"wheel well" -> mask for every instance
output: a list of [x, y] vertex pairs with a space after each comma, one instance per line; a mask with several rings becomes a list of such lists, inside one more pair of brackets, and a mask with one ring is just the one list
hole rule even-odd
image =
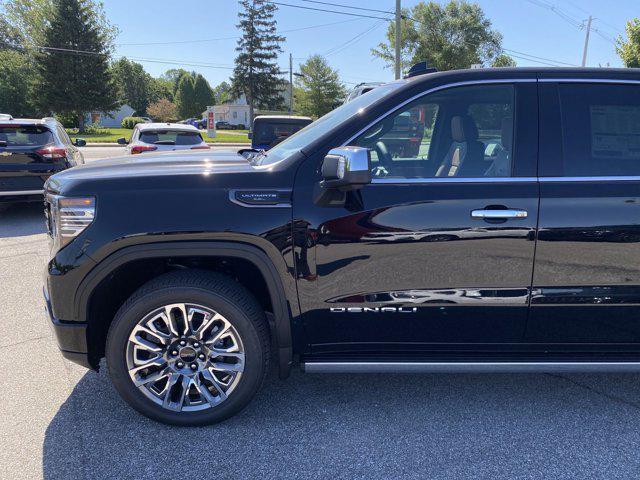
[[121, 265], [100, 282], [91, 294], [87, 307], [87, 315], [88, 323], [87, 338], [90, 361], [92, 365], [97, 366], [104, 353], [107, 334], [112, 321], [118, 309], [135, 291], [150, 280], [170, 271], [194, 269], [213, 271], [225, 274], [241, 284], [253, 294], [271, 321], [274, 310], [266, 281], [260, 269], [251, 262], [242, 258], [218, 256], [212, 257], [193, 256], [176, 258], [165, 257], [134, 260]]

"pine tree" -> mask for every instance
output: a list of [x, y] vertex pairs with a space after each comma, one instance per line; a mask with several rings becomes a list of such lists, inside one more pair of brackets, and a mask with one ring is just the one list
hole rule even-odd
[[207, 107], [214, 104], [213, 92], [207, 80], [200, 74], [198, 74], [195, 79], [194, 88], [194, 92], [196, 111], [193, 116], [199, 118], [201, 114], [205, 111]]
[[333, 70], [322, 56], [318, 55], [312, 55], [304, 64], [300, 65], [301, 75], [298, 81], [297, 96], [296, 100], [297, 106], [297, 110], [305, 115], [319, 117], [329, 112], [341, 104], [346, 94], [343, 84], [340, 82], [337, 71]]
[[195, 98], [194, 79], [191, 74], [183, 74], [179, 80], [175, 95], [175, 102], [179, 118], [183, 120], [192, 117], [196, 108]]
[[249, 107], [249, 117], [252, 124], [255, 107], [274, 109], [280, 109], [284, 107], [281, 93], [282, 81], [278, 78], [279, 70], [277, 63], [278, 54], [282, 51], [280, 44], [284, 41], [284, 37], [277, 35], [274, 13], [277, 9], [276, 5], [265, 0], [240, 0], [242, 9], [239, 13], [239, 22], [238, 27], [243, 33], [236, 48], [238, 54], [235, 60], [235, 67], [232, 80], [232, 90], [235, 95], [245, 94]]
[[77, 117], [80, 129], [84, 131], [84, 120], [87, 113], [93, 111], [110, 112], [118, 107], [117, 93], [109, 71], [109, 52], [108, 39], [100, 25], [100, 21], [95, 12], [95, 6], [91, 0], [57, 0], [52, 17], [44, 32], [44, 43], [48, 48], [39, 52], [37, 56], [38, 83], [37, 87], [38, 99], [43, 111], [53, 111], [59, 114], [72, 114]]

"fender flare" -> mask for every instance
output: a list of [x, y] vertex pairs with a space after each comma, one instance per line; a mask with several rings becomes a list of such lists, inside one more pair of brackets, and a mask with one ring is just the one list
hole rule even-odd
[[291, 303], [297, 300], [286, 295], [282, 279], [274, 263], [264, 251], [257, 247], [243, 243], [216, 241], [177, 241], [173, 242], [148, 243], [125, 247], [113, 253], [97, 264], [80, 283], [75, 299], [76, 318], [80, 321], [88, 324], [88, 311], [90, 299], [96, 287], [114, 271], [121, 266], [135, 260], [163, 257], [171, 257], [175, 258], [193, 256], [226, 257], [241, 258], [250, 262], [258, 268], [266, 281], [269, 295], [274, 310], [273, 315], [280, 378], [285, 378], [289, 375], [293, 359], [291, 319]]

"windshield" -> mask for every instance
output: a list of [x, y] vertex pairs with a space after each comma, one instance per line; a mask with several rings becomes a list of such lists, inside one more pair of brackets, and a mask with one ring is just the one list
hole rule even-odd
[[267, 152], [259, 155], [253, 160], [256, 165], [265, 165], [272, 164], [284, 159], [301, 150], [307, 145], [319, 137], [323, 135], [377, 101], [404, 84], [401, 82], [393, 82], [381, 86], [333, 110], [296, 133], [277, 145]]

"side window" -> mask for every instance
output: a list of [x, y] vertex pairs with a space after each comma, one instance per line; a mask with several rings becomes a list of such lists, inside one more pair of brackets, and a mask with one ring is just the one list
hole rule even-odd
[[512, 85], [480, 85], [453, 88], [427, 95], [412, 102], [377, 123], [358, 137], [351, 144], [370, 148], [374, 176], [382, 178], [485, 177], [502, 177], [511, 175], [513, 160], [514, 103], [514, 89]]
[[640, 176], [640, 87], [635, 85], [581, 84], [561, 84], [559, 88], [561, 109], [564, 176]]

